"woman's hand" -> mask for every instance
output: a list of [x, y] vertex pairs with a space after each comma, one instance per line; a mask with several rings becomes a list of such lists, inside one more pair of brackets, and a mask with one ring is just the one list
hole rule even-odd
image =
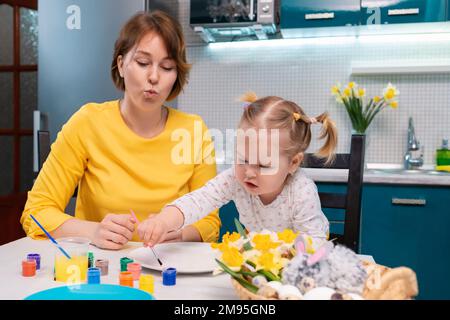
[[126, 243], [132, 239], [133, 233], [135, 229], [134, 225], [136, 222], [132, 216], [128, 214], [108, 214], [98, 225], [94, 233], [92, 241], [93, 244], [98, 247], [104, 249], [118, 250], [122, 248]]

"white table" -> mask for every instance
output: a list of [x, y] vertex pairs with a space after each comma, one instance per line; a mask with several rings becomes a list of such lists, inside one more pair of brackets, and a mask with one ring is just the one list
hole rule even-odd
[[[0, 246], [0, 300], [19, 300], [39, 291], [64, 285], [58, 282], [53, 281], [53, 263], [55, 246], [48, 240], [33, 240], [29, 238], [23, 238], [13, 242]], [[143, 269], [141, 273], [152, 274], [155, 278], [155, 288], [154, 295], [157, 300], [234, 300], [238, 299], [231, 284], [229, 274], [214, 275], [210, 274], [177, 274], [177, 284], [173, 286], [163, 286], [161, 272]], [[141, 243], [129, 242], [124, 249], [117, 251], [104, 250], [91, 246], [90, 251], [94, 252], [94, 259], [109, 259], [109, 275], [101, 277], [101, 283], [117, 284], [120, 271], [120, 258], [127, 256], [129, 252], [141, 246]], [[28, 253], [39, 253], [41, 257], [41, 268], [34, 277], [27, 278], [21, 275], [21, 263]], [[360, 258], [373, 262], [372, 256], [362, 256]], [[137, 281], [134, 286], [137, 287]]]

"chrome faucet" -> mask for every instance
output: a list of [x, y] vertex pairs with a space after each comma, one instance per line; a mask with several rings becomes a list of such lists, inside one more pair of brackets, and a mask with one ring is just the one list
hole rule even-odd
[[[418, 168], [422, 166], [424, 162], [423, 157], [423, 146], [421, 149], [419, 141], [416, 138], [415, 133], [412, 116], [409, 118], [408, 131], [407, 144], [407, 148], [406, 152], [404, 156], [404, 168], [409, 170], [411, 169]], [[417, 158], [412, 158], [412, 151], [416, 151], [420, 149], [422, 154]]]

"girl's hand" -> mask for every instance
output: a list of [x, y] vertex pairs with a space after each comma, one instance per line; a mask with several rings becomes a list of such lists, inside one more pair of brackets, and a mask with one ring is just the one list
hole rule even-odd
[[128, 214], [108, 214], [97, 226], [94, 232], [92, 243], [96, 246], [103, 249], [119, 250], [129, 241], [132, 239], [133, 233], [135, 229], [134, 226], [135, 220]]
[[182, 230], [178, 230], [176, 231], [172, 231], [168, 232], [163, 242], [182, 242], [183, 240], [183, 232]]
[[165, 220], [157, 215], [148, 218], [140, 223], [138, 227], [138, 234], [140, 238], [143, 242], [144, 246], [148, 246], [152, 247], [157, 244], [163, 242], [166, 238], [170, 230]]

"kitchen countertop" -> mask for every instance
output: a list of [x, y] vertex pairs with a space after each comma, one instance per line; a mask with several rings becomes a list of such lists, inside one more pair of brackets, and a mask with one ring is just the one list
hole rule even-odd
[[[371, 164], [369, 163], [364, 173], [363, 183], [374, 184], [393, 184], [416, 185], [450, 186], [450, 173], [438, 173], [433, 171], [433, 165], [424, 165], [420, 170], [414, 171], [415, 170], [409, 171], [401, 172], [401, 166], [397, 164]], [[306, 175], [316, 182], [333, 182], [338, 183], [347, 181], [348, 174], [348, 170], [338, 169], [322, 169], [302, 168]], [[218, 173], [232, 166], [230, 165], [218, 164]]]

